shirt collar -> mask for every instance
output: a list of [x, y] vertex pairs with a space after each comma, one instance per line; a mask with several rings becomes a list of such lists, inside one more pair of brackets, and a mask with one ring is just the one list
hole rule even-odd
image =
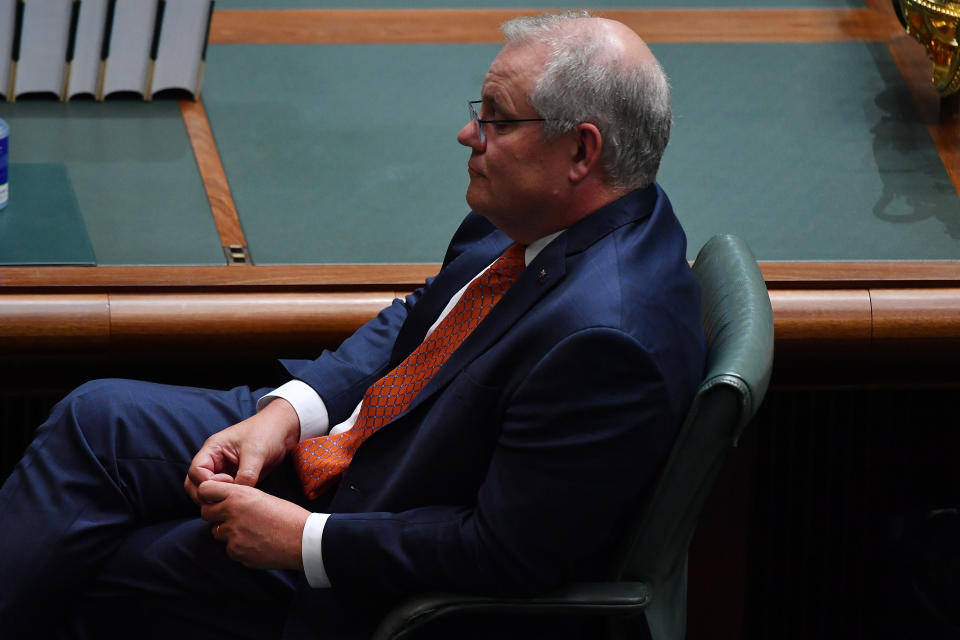
[[526, 248], [524, 257], [525, 261], [525, 266], [530, 264], [543, 249], [566, 230], [564, 229], [538, 239], [529, 244]]

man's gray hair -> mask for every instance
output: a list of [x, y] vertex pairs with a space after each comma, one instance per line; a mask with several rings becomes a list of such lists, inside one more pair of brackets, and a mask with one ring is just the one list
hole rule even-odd
[[594, 123], [601, 132], [603, 140], [601, 161], [613, 188], [628, 190], [644, 187], [655, 181], [661, 159], [669, 139], [671, 125], [670, 86], [662, 67], [654, 60], [638, 64], [625, 58], [616, 47], [610, 46], [600, 28], [568, 29], [569, 21], [590, 17], [585, 10], [517, 18], [503, 24], [502, 29], [508, 44], [520, 45], [540, 43], [550, 48], [544, 70], [528, 98], [531, 105], [546, 121], [543, 129], [546, 140], [553, 140], [584, 122]]

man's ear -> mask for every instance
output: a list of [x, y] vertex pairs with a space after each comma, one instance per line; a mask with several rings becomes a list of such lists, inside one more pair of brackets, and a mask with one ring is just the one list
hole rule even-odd
[[602, 136], [597, 126], [591, 123], [584, 122], [579, 124], [576, 130], [575, 146], [572, 153], [569, 175], [570, 180], [575, 183], [579, 182], [595, 171], [598, 165], [603, 144]]

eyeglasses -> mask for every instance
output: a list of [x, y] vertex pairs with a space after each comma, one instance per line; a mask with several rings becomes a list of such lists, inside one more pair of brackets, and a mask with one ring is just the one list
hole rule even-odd
[[476, 100], [472, 101], [468, 101], [468, 107], [471, 119], [477, 123], [478, 134], [481, 142], [485, 143], [486, 139], [483, 125], [489, 123], [493, 124], [502, 123], [531, 122], [537, 122], [546, 121], [546, 118], [503, 119], [481, 119], [475, 105], [482, 104], [483, 100]]

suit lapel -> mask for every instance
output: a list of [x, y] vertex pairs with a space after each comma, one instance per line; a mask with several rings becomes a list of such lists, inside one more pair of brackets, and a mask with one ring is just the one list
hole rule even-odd
[[527, 266], [516, 281], [484, 319], [464, 341], [412, 402], [408, 410], [412, 409], [436, 391], [442, 388], [466, 366], [493, 344], [543, 297], [564, 278], [566, 270], [566, 246], [564, 234], [549, 245]]
[[489, 265], [513, 242], [498, 230], [482, 238], [474, 247], [457, 257], [441, 272], [414, 307], [398, 334], [391, 356], [391, 368], [397, 365], [422, 342], [427, 331], [456, 292]]
[[[568, 257], [585, 249], [621, 226], [649, 217], [660, 198], [659, 186], [652, 185], [644, 189], [633, 192], [597, 211], [568, 229], [540, 252], [496, 305], [433, 377], [398, 418], [404, 415], [442, 388], [466, 366], [493, 344], [533, 306], [565, 277]], [[511, 244], [511, 240], [498, 231], [485, 237], [478, 248], [462, 255], [444, 270], [444, 282], [438, 275], [428, 309], [415, 319], [415, 326], [402, 330], [397, 342], [403, 341], [403, 351], [395, 347], [394, 356], [400, 355], [394, 365], [404, 358], [423, 340], [423, 336], [455, 292], [490, 263]], [[417, 310], [426, 298], [417, 303]], [[412, 316], [407, 324], [414, 324]]]

